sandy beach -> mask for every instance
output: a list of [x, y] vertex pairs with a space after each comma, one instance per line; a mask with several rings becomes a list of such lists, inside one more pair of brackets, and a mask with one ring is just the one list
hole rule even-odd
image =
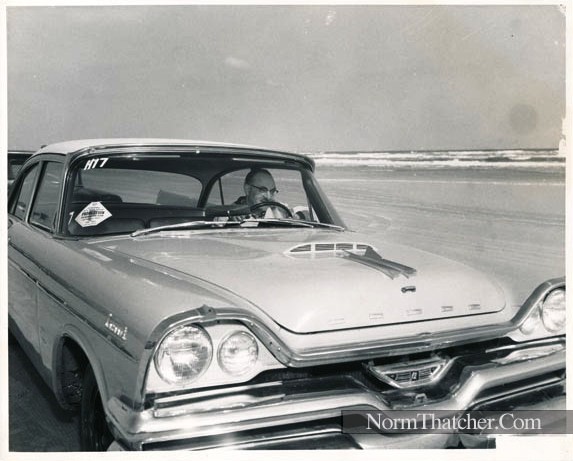
[[[563, 168], [551, 168], [543, 171], [522, 169], [405, 169], [397, 170], [358, 167], [328, 167], [317, 165], [317, 175], [323, 188], [350, 228], [370, 233], [382, 233], [388, 241], [405, 244], [453, 258], [486, 271], [515, 292], [523, 301], [537, 285], [547, 279], [565, 275], [565, 174]], [[76, 427], [77, 419], [58, 409], [54, 398], [16, 344], [9, 345], [10, 422], [10, 451], [70, 451], [80, 449]]]

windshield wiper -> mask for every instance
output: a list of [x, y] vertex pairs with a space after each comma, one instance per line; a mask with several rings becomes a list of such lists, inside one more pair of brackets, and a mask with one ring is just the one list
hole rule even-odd
[[303, 221], [293, 219], [275, 218], [248, 218], [240, 221], [241, 227], [258, 227], [258, 224], [275, 224], [281, 226], [304, 227], [314, 227], [311, 225]]
[[345, 230], [344, 227], [332, 224], [323, 223], [319, 222], [295, 219], [289, 218], [249, 218], [241, 221], [241, 227], [249, 227], [249, 223], [263, 223], [268, 224], [289, 225], [295, 227], [300, 227], [317, 228], [315, 227], [327, 228], [336, 230], [341, 231]]
[[189, 229], [205, 227], [219, 227], [221, 228], [231, 226], [238, 226], [242, 223], [238, 221], [192, 221], [168, 225], [154, 227], [145, 229], [141, 229], [134, 232], [129, 236], [135, 237], [152, 233], [164, 231], [183, 229]]
[[307, 224], [312, 227], [328, 228], [340, 231], [344, 231], [346, 229], [342, 226], [332, 224], [319, 222], [303, 220], [297, 220], [297, 222], [301, 222]]
[[299, 227], [311, 228], [320, 227], [328, 228], [341, 231], [345, 228], [336, 225], [304, 220], [271, 218], [250, 218], [240, 221], [234, 221], [230, 220], [224, 221], [192, 221], [137, 230], [129, 235], [135, 237], [163, 231], [167, 231], [183, 229], [192, 229], [206, 227], [217, 228], [232, 227], [231, 226], [244, 228], [257, 227], [261, 224], [267, 224], [280, 226]]

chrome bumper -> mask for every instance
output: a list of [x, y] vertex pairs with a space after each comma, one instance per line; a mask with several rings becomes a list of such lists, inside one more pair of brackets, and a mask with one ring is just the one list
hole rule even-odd
[[[320, 383], [314, 382], [311, 390], [302, 383], [286, 385], [278, 381], [214, 391], [206, 391], [157, 399], [151, 408], [140, 412], [133, 411], [116, 399], [108, 400], [108, 417], [119, 444], [126, 449], [137, 450], [202, 449], [227, 447], [244, 448], [438, 448], [465, 443], [455, 434], [343, 434], [340, 425], [342, 410], [360, 409], [376, 411], [392, 410], [378, 392], [373, 391], [351, 377], [345, 376], [334, 381], [330, 379]], [[446, 399], [417, 406], [413, 409], [458, 411], [472, 409], [503, 409], [510, 402], [536, 404], [551, 394], [555, 399], [563, 394], [565, 386], [565, 348], [544, 357], [504, 364], [491, 363], [463, 374], [458, 386]], [[479, 438], [466, 438], [466, 444], [482, 446]]]

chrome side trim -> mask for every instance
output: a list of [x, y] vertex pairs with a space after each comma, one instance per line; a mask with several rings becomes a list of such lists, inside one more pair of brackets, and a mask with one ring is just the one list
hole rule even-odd
[[[33, 276], [27, 271], [25, 270], [14, 261], [12, 259], [8, 258], [8, 264], [12, 266], [12, 267], [23, 275], [35, 284], [37, 283], [37, 279]], [[9, 245], [11, 245], [10, 242]]]

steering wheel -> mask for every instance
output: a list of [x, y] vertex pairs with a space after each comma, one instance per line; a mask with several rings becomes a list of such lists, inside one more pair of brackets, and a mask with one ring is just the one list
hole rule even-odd
[[292, 213], [289, 208], [285, 205], [279, 202], [273, 201], [268, 201], [266, 202], [262, 202], [251, 206], [250, 209], [251, 212], [254, 212], [264, 207], [275, 207], [280, 209], [286, 213], [287, 217], [288, 218], [292, 218], [294, 217]]

